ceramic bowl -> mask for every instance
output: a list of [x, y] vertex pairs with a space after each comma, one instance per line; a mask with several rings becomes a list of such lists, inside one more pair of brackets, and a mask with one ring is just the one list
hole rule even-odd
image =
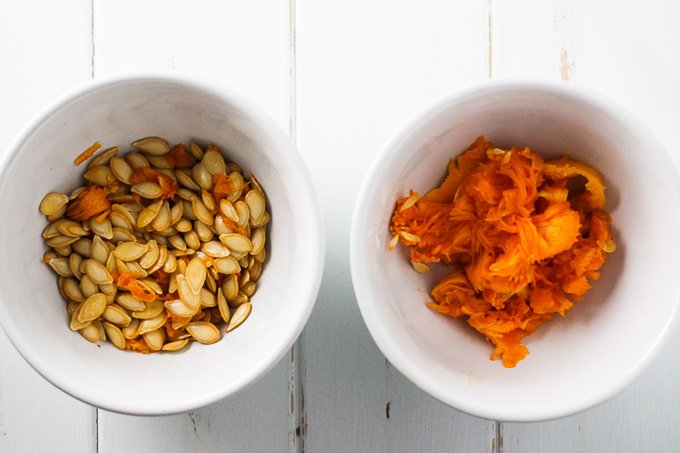
[[[286, 354], [303, 328], [315, 302], [323, 267], [324, 243], [320, 210], [307, 170], [296, 149], [279, 127], [248, 100], [215, 82], [173, 73], [142, 73], [95, 80], [56, 101], [28, 125], [0, 162], [0, 201], [6, 212], [0, 233], [0, 252], [5, 258], [0, 265], [0, 321], [10, 339], [29, 364], [53, 384], [82, 401], [109, 410], [132, 414], [163, 414], [183, 412], [217, 401], [241, 390], [265, 374]], [[125, 153], [134, 139], [154, 135], [163, 137], [171, 143], [216, 143], [229, 158], [255, 174], [267, 194], [270, 213], [268, 257], [252, 301], [253, 310], [246, 322], [213, 345], [193, 344], [181, 351], [145, 355], [116, 349], [109, 343], [91, 344], [69, 329], [65, 302], [59, 296], [54, 273], [39, 260], [47, 249], [40, 235], [47, 222], [37, 209], [43, 196], [52, 190], [67, 193], [79, 186], [84, 168], [74, 166], [73, 159], [98, 139], [105, 147], [119, 145]]]
[[[680, 247], [680, 179], [670, 158], [649, 131], [618, 105], [598, 95], [563, 84], [523, 82], [490, 82], [442, 99], [407, 122], [382, 150], [367, 176], [354, 213], [350, 245], [352, 279], [360, 310], [373, 338], [388, 360], [415, 384], [442, 402], [468, 413], [490, 419], [517, 421], [535, 421], [565, 416], [600, 403], [625, 387], [647, 366], [676, 322], [680, 281], [672, 276]], [[436, 314], [425, 306], [432, 286], [453, 269], [435, 266], [427, 275], [413, 272], [403, 245], [392, 251], [385, 249], [391, 237], [387, 228], [396, 199], [405, 196], [411, 188], [422, 194], [442, 182], [448, 160], [465, 150], [481, 133], [500, 147], [528, 146], [545, 158], [555, 158], [565, 153], [600, 170], [607, 188], [607, 211], [611, 213], [617, 251], [611, 254], [592, 290], [565, 316], [544, 325], [524, 341], [531, 354], [511, 370], [490, 359], [492, 345], [463, 321]]]

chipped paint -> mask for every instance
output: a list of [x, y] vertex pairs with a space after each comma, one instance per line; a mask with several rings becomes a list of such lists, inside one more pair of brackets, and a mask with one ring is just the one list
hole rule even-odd
[[560, 58], [560, 76], [562, 80], [571, 80], [572, 68], [573, 63], [570, 60], [569, 55], [567, 49], [562, 48]]

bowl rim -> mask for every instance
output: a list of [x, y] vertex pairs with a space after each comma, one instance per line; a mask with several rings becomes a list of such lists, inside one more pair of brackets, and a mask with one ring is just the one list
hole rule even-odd
[[[676, 296], [671, 315], [659, 333], [654, 344], [629, 371], [606, 390], [591, 398], [569, 400], [562, 404], [529, 412], [521, 408], [501, 408], [494, 406], [493, 402], [481, 402], [467, 403], [460, 399], [459, 392], [445, 388], [412, 364], [408, 355], [392, 345], [390, 332], [382, 323], [380, 314], [372, 300], [371, 282], [367, 277], [362, 251], [367, 240], [364, 212], [369, 212], [369, 197], [377, 188], [384, 164], [394, 156], [398, 147], [417, 130], [440, 111], [459, 103], [468, 97], [504, 91], [519, 90], [543, 91], [571, 97], [601, 110], [648, 140], [658, 144], [657, 150], [668, 158], [669, 164], [674, 163], [667, 150], [645, 124], [626, 109], [613, 100], [586, 87], [574, 86], [573, 82], [526, 78], [498, 78], [469, 84], [426, 105], [401, 124], [378, 153], [364, 178], [355, 206], [352, 218], [349, 247], [351, 276], [357, 302], [363, 319], [373, 339], [385, 357], [414, 384], [433, 397], [453, 408], [474, 416], [492, 420], [515, 422], [535, 422], [561, 418], [587, 410], [608, 400], [633, 382], [650, 364], [666, 344], [672, 331], [679, 323], [680, 297]], [[672, 184], [676, 193], [680, 193], [680, 185], [677, 181]], [[677, 166], [673, 165], [674, 171], [678, 172]]]
[[298, 169], [299, 183], [308, 195], [307, 203], [310, 210], [306, 219], [309, 234], [305, 236], [310, 245], [306, 258], [312, 270], [304, 287], [298, 288], [300, 301], [306, 301], [295, 323], [290, 323], [290, 328], [282, 339], [264, 355], [255, 367], [231, 384], [213, 392], [207, 392], [200, 397], [188, 398], [180, 402], [160, 401], [150, 404], [146, 401], [142, 404], [107, 399], [104, 392], [94, 396], [90, 393], [82, 391], [45, 362], [31, 355], [25, 336], [13, 325], [9, 305], [4, 302], [4, 296], [0, 294], [0, 323], [8, 338], [27, 363], [39, 374], [54, 386], [84, 403], [113, 412], [134, 415], [166, 415], [182, 413], [206, 406], [237, 394], [256, 382], [271, 370], [288, 352], [295, 343], [310, 317], [320, 288], [325, 260], [325, 232], [320, 202], [309, 172], [299, 151], [291, 139], [273, 119], [252, 101], [238, 92], [228, 87], [218, 79], [174, 70], [143, 70], [122, 72], [89, 80], [57, 97], [38, 112], [20, 131], [0, 159], [0, 180], [5, 178], [10, 165], [18, 155], [18, 151], [33, 132], [65, 105], [84, 96], [103, 88], [132, 83], [158, 82], [176, 84], [208, 93], [223, 102], [228, 103], [251, 118], [266, 135], [281, 147], [283, 155], [292, 161], [294, 167]]

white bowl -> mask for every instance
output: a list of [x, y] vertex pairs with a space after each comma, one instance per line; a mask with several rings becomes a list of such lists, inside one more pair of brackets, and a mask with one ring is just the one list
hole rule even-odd
[[[215, 83], [169, 73], [145, 73], [98, 79], [60, 99], [31, 122], [4, 157], [0, 165], [0, 202], [4, 207], [5, 219], [0, 230], [0, 252], [5, 258], [0, 265], [0, 319], [7, 334], [24, 358], [51, 383], [84, 402], [109, 410], [133, 414], [167, 414], [187, 411], [216, 401], [233, 394], [260, 378], [286, 354], [306, 323], [315, 302], [323, 267], [324, 244], [320, 209], [307, 171], [293, 144], [275, 123], [247, 100]], [[97, 139], [105, 146], [122, 145], [122, 152], [135, 139], [151, 135], [162, 136], [172, 143], [195, 141], [219, 144], [224, 152], [247, 171], [252, 170], [266, 191], [271, 215], [268, 256], [253, 302], [253, 310], [247, 322], [211, 346], [196, 344], [180, 352], [145, 355], [117, 350], [109, 343], [94, 346], [69, 329], [65, 304], [60, 298], [54, 274], [39, 260], [46, 249], [40, 234], [47, 222], [37, 209], [42, 197], [50, 191], [68, 192], [78, 186], [84, 169], [73, 165], [73, 159]]]
[[[596, 95], [569, 87], [565, 84], [490, 82], [441, 100], [411, 119], [384, 148], [367, 176], [354, 213], [350, 244], [352, 278], [361, 313], [374, 339], [388, 360], [414, 383], [442, 402], [471, 414], [496, 420], [535, 421], [565, 416], [600, 403], [630, 383], [650, 361], [677, 320], [680, 280], [673, 277], [680, 248], [680, 180], [673, 164], [657, 140], [620, 107]], [[612, 214], [614, 235], [618, 248], [602, 269], [602, 277], [582, 302], [577, 302], [566, 317], [544, 325], [533, 335], [524, 339], [531, 354], [511, 370], [489, 359], [493, 347], [462, 320], [441, 316], [425, 306], [431, 288], [450, 268], [417, 275], [409, 264], [405, 246], [390, 252], [385, 249], [390, 237], [388, 226], [395, 200], [412, 188], [422, 194], [442, 181], [448, 160], [460, 153], [481, 133], [500, 147], [528, 146], [548, 159], [565, 153], [600, 170], [607, 186], [607, 210]]]

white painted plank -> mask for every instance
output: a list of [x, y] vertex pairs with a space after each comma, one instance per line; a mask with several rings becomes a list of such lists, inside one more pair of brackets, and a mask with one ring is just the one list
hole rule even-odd
[[131, 453], [164, 452], [171, 453], [214, 453], [235, 452], [241, 453], [280, 452], [289, 451], [288, 424], [291, 402], [287, 384], [289, 373], [287, 356], [262, 380], [232, 398], [186, 414], [162, 417], [143, 417], [129, 416], [99, 411], [99, 453], [115, 453], [123, 451]]
[[[121, 71], [167, 68], [207, 75], [224, 80], [225, 85], [253, 99], [285, 129], [289, 129], [291, 113], [290, 11], [288, 3], [274, 0], [261, 0], [250, 2], [212, 0], [188, 3], [182, 0], [137, 2], [130, 0], [113, 2], [94, 0], [95, 76], [106, 75]], [[129, 451], [205, 452], [214, 451], [286, 451], [294, 445], [296, 416], [291, 409], [291, 370], [295, 367], [285, 358], [270, 373], [254, 386], [233, 398], [187, 414], [169, 417], [132, 417], [100, 411], [99, 422], [99, 445], [102, 452]]]
[[486, 78], [488, 73], [488, 16], [485, 2], [451, 1], [386, 1], [380, 2], [299, 0], [296, 5], [297, 138], [299, 146], [313, 175], [324, 208], [327, 238], [327, 256], [324, 279], [317, 306], [301, 339], [303, 400], [303, 450], [316, 452], [357, 451], [489, 451], [494, 437], [494, 423], [467, 416], [435, 402], [389, 366], [373, 342], [361, 318], [351, 287], [348, 259], [349, 224], [358, 189], [370, 163], [387, 139], [406, 119], [428, 103], [468, 82]]
[[[90, 2], [86, 0], [69, 0], [62, 2], [44, 2], [31, 0], [20, 2], [0, 2], [0, 59], [3, 63], [2, 82], [0, 92], [0, 152], [4, 152], [22, 127], [41, 109], [65, 91], [90, 78], [91, 66]], [[95, 410], [63, 393], [39, 376], [18, 354], [3, 332], [0, 332], [0, 442], [0, 452], [23, 452], [52, 451], [56, 452], [93, 451], [96, 447]]]
[[[676, 163], [680, 162], [678, 122], [680, 118], [680, 86], [676, 79], [680, 69], [680, 63], [676, 57], [680, 51], [680, 33], [674, 19], [680, 11], [678, 4], [671, 1], [645, 2], [623, 1], [613, 5], [582, 0], [572, 1], [561, 0], [553, 2], [527, 1], [508, 3], [494, 1], [494, 73], [499, 75], [561, 77], [598, 90], [617, 100], [639, 117], [655, 132], [671, 153]], [[560, 420], [531, 424], [502, 424], [503, 452], [566, 452], [581, 451], [616, 452], [677, 451], [680, 447], [680, 426], [677, 422], [677, 415], [680, 411], [680, 391], [677, 384], [680, 373], [680, 364], [673, 357], [680, 344], [680, 334], [676, 333], [668, 346], [648, 371], [629, 388], [611, 400], [591, 410]], [[640, 302], [653, 305], [653, 300]]]

